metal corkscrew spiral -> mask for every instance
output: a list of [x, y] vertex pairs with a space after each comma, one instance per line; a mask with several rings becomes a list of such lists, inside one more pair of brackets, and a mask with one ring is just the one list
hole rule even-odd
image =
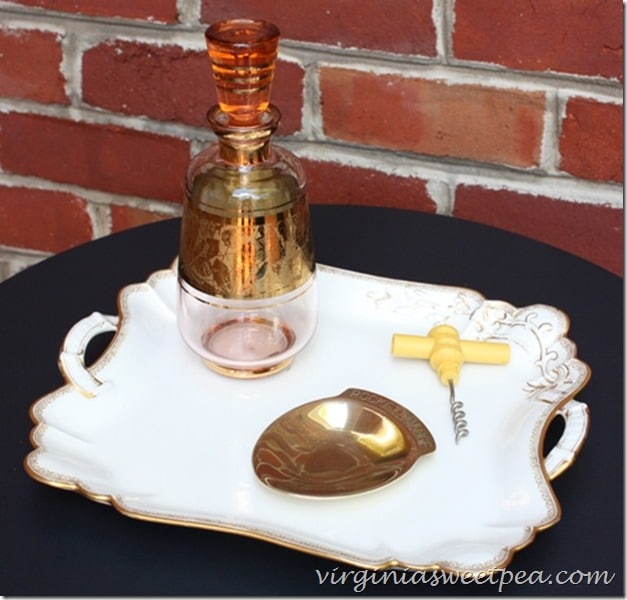
[[449, 401], [455, 436], [455, 442], [458, 443], [463, 438], [467, 437], [469, 434], [468, 424], [465, 419], [466, 415], [463, 409], [463, 402], [456, 400], [454, 382], [450, 380], [448, 381], [450, 393]]
[[463, 362], [471, 362], [489, 364], [506, 364], [510, 358], [510, 349], [509, 344], [467, 340], [460, 340], [457, 330], [449, 325], [438, 325], [431, 329], [428, 336], [420, 336], [401, 334], [394, 334], [392, 338], [392, 354], [399, 357], [428, 359], [432, 368], [437, 374], [442, 384], [448, 385], [450, 392], [449, 400], [456, 444], [462, 439], [469, 436], [469, 430], [463, 403], [456, 399], [455, 390]]

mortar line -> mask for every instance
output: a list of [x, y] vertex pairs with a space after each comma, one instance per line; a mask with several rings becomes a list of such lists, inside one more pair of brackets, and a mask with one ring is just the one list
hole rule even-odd
[[71, 194], [95, 205], [102, 206], [121, 205], [153, 212], [169, 214], [177, 217], [182, 207], [179, 202], [171, 202], [98, 190], [91, 188], [85, 188], [76, 184], [53, 181], [32, 175], [20, 175], [0, 172], [0, 184], [9, 187], [25, 187], [33, 189]]
[[184, 26], [193, 28], [200, 27], [201, 7], [201, 0], [176, 0], [177, 10], [177, 17], [180, 24]]
[[301, 133], [306, 139], [315, 140], [320, 140], [324, 139], [324, 129], [321, 105], [321, 93], [318, 68], [314, 65], [306, 65], [303, 84], [302, 126]]
[[549, 174], [556, 174], [559, 169], [559, 148], [557, 94], [556, 92], [550, 92], [546, 94], [545, 110], [543, 120], [543, 132], [540, 151], [540, 159], [539, 164], [541, 169], [545, 170]]
[[198, 127], [174, 122], [157, 121], [146, 117], [109, 112], [82, 103], [78, 106], [70, 106], [55, 104], [44, 105], [30, 100], [0, 98], [0, 113], [7, 113], [11, 112], [49, 117], [69, 120], [90, 125], [117, 126], [132, 130], [164, 136], [177, 137], [186, 141], [199, 140], [205, 140], [210, 141], [214, 136], [213, 132], [207, 128]]
[[432, 9], [432, 19], [436, 34], [436, 53], [439, 60], [442, 64], [448, 64], [450, 53], [450, 28], [449, 26], [450, 16], [448, 12], [448, 4], [446, 0], [433, 0]]
[[[525, 194], [540, 195], [571, 202], [604, 205], [614, 208], [623, 208], [623, 194], [622, 185], [613, 183], [597, 182], [579, 179], [564, 173], [548, 174], [533, 172], [518, 171], [513, 168], [457, 162], [438, 162], [429, 158], [397, 155], [393, 156], [382, 156], [373, 151], [341, 147], [330, 144], [311, 144], [299, 142], [283, 143], [300, 157], [347, 166], [372, 169], [391, 175], [448, 183], [453, 188], [458, 185], [476, 185], [490, 189], [505, 189]], [[333, 158], [329, 160], [330, 146]]]

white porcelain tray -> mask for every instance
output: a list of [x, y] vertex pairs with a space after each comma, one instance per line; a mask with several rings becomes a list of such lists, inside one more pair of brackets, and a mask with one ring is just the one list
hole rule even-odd
[[[464, 572], [504, 568], [514, 552], [532, 541], [537, 530], [553, 525], [562, 512], [549, 481], [571, 464], [585, 439], [588, 425], [587, 405], [572, 399], [588, 380], [589, 368], [577, 358], [575, 345], [565, 337], [569, 321], [561, 311], [541, 304], [518, 309], [502, 301], [488, 301], [472, 290], [390, 280], [319, 266], [320, 318], [316, 336], [288, 370], [266, 379], [243, 381], [227, 379], [208, 370], [184, 345], [177, 331], [175, 313], [176, 278], [172, 270], [156, 272], [144, 283], [124, 287], [119, 298], [119, 318], [95, 313], [77, 323], [67, 335], [59, 360], [68, 384], [38, 400], [31, 408], [33, 449], [24, 464], [31, 477], [50, 485], [79, 492], [94, 500], [109, 503], [125, 515], [153, 521], [235, 532], [364, 567], [438, 568]], [[309, 400], [332, 396], [352, 386], [385, 395], [413, 411], [432, 432], [438, 448], [431, 455], [421, 458], [407, 475], [388, 486], [359, 496], [320, 500], [290, 496], [266, 487], [254, 476], [250, 454], [261, 431], [282, 413]], [[464, 402], [471, 435], [455, 445], [448, 405], [448, 394], [426, 362], [394, 358], [390, 352], [391, 335], [396, 332], [423, 334], [439, 322], [454, 325], [464, 338], [505, 341], [511, 345], [512, 357], [508, 366], [464, 365], [456, 396]], [[102, 357], [88, 370], [84, 365], [85, 347], [96, 334], [118, 331]], [[542, 445], [549, 422], [558, 414], [565, 418], [566, 428], [557, 446], [543, 460]]]

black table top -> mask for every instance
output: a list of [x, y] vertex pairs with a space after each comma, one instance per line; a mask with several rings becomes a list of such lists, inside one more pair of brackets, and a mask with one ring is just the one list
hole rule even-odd
[[[116, 234], [54, 256], [0, 284], [0, 373], [1, 471], [0, 594], [11, 595], [342, 595], [354, 592], [353, 567], [245, 537], [218, 532], [150, 523], [123, 517], [112, 508], [35, 482], [27, 476], [21, 463], [30, 449], [28, 408], [34, 400], [64, 384], [56, 364], [60, 344], [71, 326], [94, 310], [115, 315], [117, 291], [127, 284], [144, 281], [151, 272], [169, 266], [178, 250], [179, 220], [171, 220]], [[539, 303], [557, 306], [571, 318], [569, 337], [577, 344], [579, 357], [591, 366], [592, 379], [577, 397], [591, 408], [591, 430], [578, 459], [552, 484], [564, 511], [559, 524], [538, 533], [534, 542], [514, 555], [503, 582], [516, 575], [527, 584], [491, 585], [370, 584], [363, 593], [385, 595], [509, 594], [514, 595], [624, 595], [623, 523], [623, 280], [598, 267], [546, 245], [488, 227], [445, 217], [405, 211], [373, 208], [313, 206], [312, 213], [317, 262], [376, 275], [472, 288], [491, 299], [505, 300], [518, 307]], [[99, 337], [89, 347], [96, 357], [107, 345]], [[336, 583], [319, 585], [319, 573], [334, 573]], [[588, 574], [605, 573], [600, 583], [587, 585]], [[547, 446], [560, 435], [557, 424], [547, 435]], [[553, 585], [537, 583], [544, 576], [553, 577]], [[346, 584], [338, 583], [345, 572]]]

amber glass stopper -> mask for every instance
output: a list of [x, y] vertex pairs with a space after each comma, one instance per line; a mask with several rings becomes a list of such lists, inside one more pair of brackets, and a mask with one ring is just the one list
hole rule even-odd
[[259, 20], [236, 19], [223, 21], [213, 24], [206, 30], [205, 35], [215, 81], [220, 109], [228, 115], [232, 124], [242, 126], [254, 125], [268, 108], [280, 33], [276, 26], [268, 22]]

